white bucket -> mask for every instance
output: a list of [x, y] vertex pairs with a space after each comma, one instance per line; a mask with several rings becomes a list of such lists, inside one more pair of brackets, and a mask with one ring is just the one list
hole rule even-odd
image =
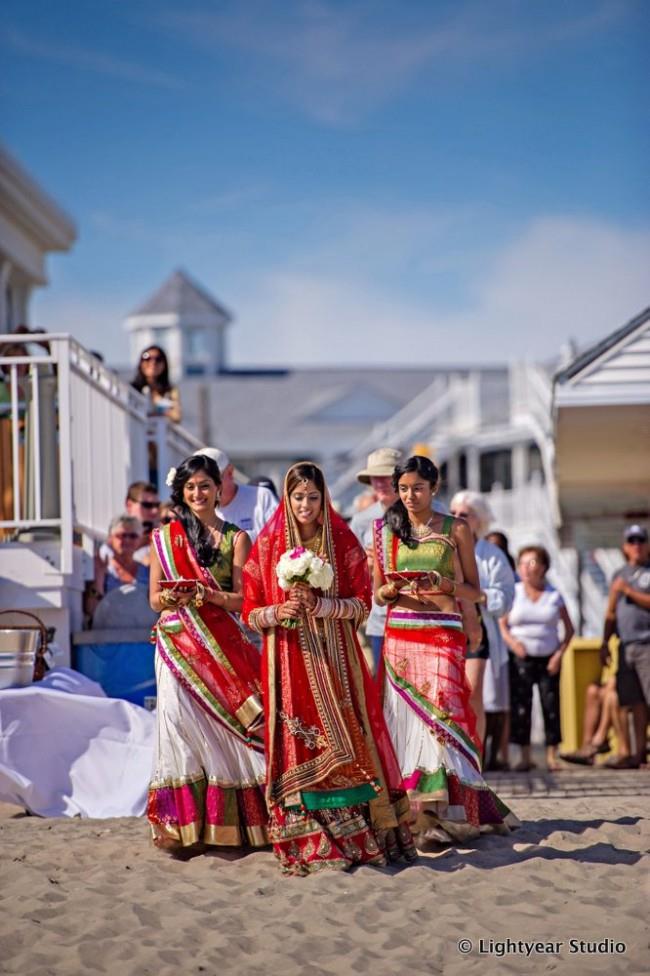
[[0, 690], [25, 686], [31, 684], [33, 679], [36, 656], [39, 645], [40, 636], [39, 631], [33, 628], [12, 628], [10, 629], [0, 629]]

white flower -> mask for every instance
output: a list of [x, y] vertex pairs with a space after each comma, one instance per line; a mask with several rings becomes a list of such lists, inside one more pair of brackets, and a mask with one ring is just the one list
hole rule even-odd
[[334, 576], [332, 568], [320, 558], [304, 547], [298, 547], [283, 554], [276, 567], [276, 574], [279, 586], [284, 590], [290, 589], [293, 584], [298, 581], [305, 582], [313, 588], [327, 589], [331, 586]]
[[328, 564], [322, 563], [321, 568], [314, 570], [310, 573], [310, 585], [315, 588], [326, 590], [331, 586], [334, 578], [332, 567]]
[[172, 486], [177, 473], [177, 469], [175, 467], [171, 467], [168, 472], [166, 479], [166, 484], [168, 488]]

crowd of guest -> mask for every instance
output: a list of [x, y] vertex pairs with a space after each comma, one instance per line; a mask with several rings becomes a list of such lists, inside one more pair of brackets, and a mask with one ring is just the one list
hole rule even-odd
[[[562, 595], [547, 578], [552, 563], [546, 547], [533, 544], [522, 547], [514, 561], [505, 533], [490, 529], [493, 519], [487, 499], [478, 492], [460, 491], [450, 500], [449, 513], [468, 522], [473, 536], [482, 597], [475, 605], [461, 602], [467, 644], [465, 673], [471, 692], [471, 702], [484, 748], [484, 769], [501, 770], [510, 768], [510, 745], [519, 747], [513, 770], [525, 772], [535, 768], [531, 742], [534, 719], [534, 690], [537, 686], [548, 771], [559, 771], [567, 763], [592, 765], [597, 756], [611, 754], [613, 734], [616, 750], [604, 764], [606, 768], [629, 769], [645, 764], [650, 680], [650, 572], [648, 532], [636, 524], [625, 528], [622, 550], [627, 564], [615, 575], [610, 589], [601, 656], [604, 667], [600, 680], [587, 686], [582, 744], [578, 750], [557, 753], [562, 740], [560, 696], [561, 663], [575, 632]], [[358, 474], [359, 483], [368, 487], [356, 497], [350, 525], [372, 561], [372, 525], [396, 500], [389, 468], [400, 460], [400, 451], [381, 447], [369, 455], [367, 467]], [[380, 665], [387, 609], [374, 603], [364, 630], [376, 669]], [[443, 512], [446, 506], [435, 499], [433, 509]], [[477, 621], [480, 635], [478, 642], [473, 635]], [[618, 637], [618, 644], [611, 645], [612, 636]]]
[[[561, 769], [560, 760], [590, 766], [598, 755], [608, 753], [610, 732], [616, 735], [617, 754], [606, 764], [614, 768], [635, 768], [645, 761], [645, 732], [650, 684], [650, 580], [647, 531], [638, 525], [627, 528], [623, 548], [627, 564], [612, 581], [603, 641], [603, 675], [587, 689], [581, 748], [557, 755], [562, 736], [560, 717], [560, 679], [562, 660], [575, 632], [562, 596], [549, 581], [550, 555], [542, 545], [531, 544], [521, 548], [515, 561], [509, 551], [507, 536], [492, 527], [493, 519], [487, 499], [478, 492], [465, 490], [457, 493], [446, 506], [433, 492], [430, 511], [463, 520], [471, 533], [480, 589], [478, 600], [457, 600], [466, 639], [465, 674], [485, 769], [509, 769], [511, 744], [519, 747], [514, 770], [527, 771], [536, 767], [531, 750], [534, 692], [536, 686], [544, 728], [547, 769]], [[140, 481], [129, 486], [123, 512], [110, 521], [107, 540], [96, 555], [94, 580], [87, 587], [84, 604], [88, 622], [96, 620], [99, 606], [116, 590], [148, 590], [152, 530], [170, 523], [178, 516], [171, 502], [161, 502], [156, 484]], [[253, 543], [278, 507], [276, 485], [264, 476], [242, 484], [227, 453], [222, 449], [206, 447], [196, 452], [214, 461], [221, 476], [216, 517], [245, 531]], [[400, 450], [378, 446], [356, 478], [363, 489], [354, 502], [350, 528], [365, 551], [371, 573], [376, 550], [372, 528], [399, 500], [394, 474], [403, 457]], [[171, 383], [165, 351], [154, 344], [143, 350], [132, 385], [149, 398], [152, 413], [179, 422], [182, 412], [177, 388]], [[376, 673], [381, 671], [388, 608], [375, 600], [360, 636]], [[610, 639], [615, 633], [621, 641], [614, 667], [610, 659]]]

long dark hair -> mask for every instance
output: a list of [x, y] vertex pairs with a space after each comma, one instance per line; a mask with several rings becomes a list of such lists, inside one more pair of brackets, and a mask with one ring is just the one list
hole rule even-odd
[[140, 392], [146, 387], [150, 385], [149, 381], [144, 375], [142, 368], [142, 357], [145, 353], [156, 351], [161, 358], [163, 363], [163, 368], [160, 374], [152, 381], [153, 385], [153, 391], [162, 396], [168, 393], [172, 390], [172, 385], [169, 378], [169, 369], [168, 360], [165, 351], [160, 347], [156, 345], [152, 345], [145, 348], [140, 357], [135, 376], [131, 384], [134, 388]]
[[220, 558], [219, 550], [213, 545], [211, 535], [199, 518], [195, 516], [184, 500], [183, 489], [187, 480], [203, 470], [219, 487], [221, 483], [221, 476], [217, 462], [205, 455], [192, 455], [183, 461], [176, 471], [171, 488], [171, 501], [177, 516], [183, 524], [189, 540], [196, 552], [200, 565], [207, 568], [213, 566]]
[[290, 469], [287, 475], [286, 484], [286, 490], [289, 497], [301, 481], [312, 481], [316, 487], [321, 492], [323, 505], [325, 501], [325, 484], [322, 472], [317, 466], [308, 462], [297, 464]]
[[[394, 491], [399, 492], [399, 480], [405, 473], [416, 473], [425, 480], [429, 482], [433, 490], [437, 487], [439, 479], [439, 472], [437, 467], [429, 458], [419, 455], [410, 456], [404, 463], [396, 465], [393, 473], [392, 480]], [[389, 527], [407, 546], [416, 546], [412, 537], [412, 529], [408, 513], [400, 497], [387, 510], [383, 519]]]

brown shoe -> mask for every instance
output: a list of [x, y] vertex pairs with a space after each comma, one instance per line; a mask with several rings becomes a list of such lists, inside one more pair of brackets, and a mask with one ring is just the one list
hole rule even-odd
[[559, 753], [559, 758], [564, 761], [569, 763], [587, 766], [592, 766], [594, 763], [594, 759], [595, 751], [587, 747], [587, 748], [577, 750], [573, 752], [565, 753]]
[[624, 756], [611, 759], [602, 764], [603, 768], [618, 770], [624, 770], [639, 769], [640, 763], [638, 760], [630, 756]]

